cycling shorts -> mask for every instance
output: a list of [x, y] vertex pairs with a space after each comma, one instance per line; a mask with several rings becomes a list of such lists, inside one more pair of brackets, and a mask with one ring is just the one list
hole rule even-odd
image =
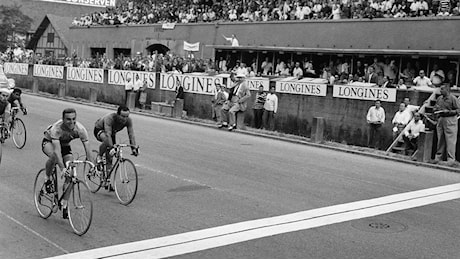
[[[94, 135], [99, 142], [102, 142], [102, 139], [100, 137], [101, 134], [106, 134], [106, 132], [102, 129], [97, 128], [95, 127], [93, 132], [94, 134]], [[113, 144], [117, 143], [115, 141], [115, 135], [112, 135], [112, 142]]]
[[[72, 151], [70, 145], [63, 145], [61, 142], [61, 154], [63, 157], [67, 155], [72, 154]], [[44, 153], [44, 148], [46, 144], [51, 143], [52, 143], [51, 141], [45, 138], [43, 138], [41, 146], [42, 146], [42, 152], [46, 155], [45, 151]]]

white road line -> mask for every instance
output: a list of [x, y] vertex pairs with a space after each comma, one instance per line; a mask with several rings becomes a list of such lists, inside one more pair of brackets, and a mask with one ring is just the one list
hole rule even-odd
[[20, 222], [7, 214], [0, 210], [0, 213], [23, 228], [37, 236], [58, 249], [63, 252], [63, 253], [68, 254], [69, 252], [50, 240], [45, 237], [41, 235], [37, 232], [25, 225]]
[[163, 237], [117, 245], [58, 256], [55, 258], [164, 258], [171, 257], [251, 240], [275, 235], [309, 229], [342, 222], [374, 216], [432, 204], [460, 198], [460, 184], [449, 185], [392, 195], [366, 200], [309, 210], [286, 215], [243, 222]]

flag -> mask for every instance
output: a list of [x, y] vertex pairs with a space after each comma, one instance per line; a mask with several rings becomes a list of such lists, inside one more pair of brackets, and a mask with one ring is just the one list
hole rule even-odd
[[187, 51], [199, 51], [199, 42], [193, 43], [189, 43], [185, 41], [184, 42], [184, 50]]

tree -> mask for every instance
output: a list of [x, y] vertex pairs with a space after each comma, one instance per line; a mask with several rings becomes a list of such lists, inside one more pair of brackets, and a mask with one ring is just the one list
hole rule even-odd
[[19, 6], [6, 6], [0, 5], [0, 51], [5, 51], [9, 47], [13, 47], [17, 46], [24, 47], [25, 45], [24, 39], [31, 27], [32, 19], [26, 15], [22, 13]]

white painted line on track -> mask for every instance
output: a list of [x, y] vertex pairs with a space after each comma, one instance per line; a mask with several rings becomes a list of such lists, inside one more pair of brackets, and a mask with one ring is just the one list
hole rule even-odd
[[69, 252], [50, 240], [40, 234], [29, 227], [23, 224], [17, 220], [0, 210], [0, 213], [26, 230], [32, 233], [58, 249], [63, 252], [63, 253], [68, 254]]
[[419, 207], [460, 198], [460, 183], [392, 195], [366, 200], [331, 206], [310, 210], [279, 216], [243, 222], [163, 237], [128, 243], [58, 256], [55, 258], [164, 258], [176, 256], [251, 240], [275, 235], [309, 229], [343, 222], [358, 219]]

